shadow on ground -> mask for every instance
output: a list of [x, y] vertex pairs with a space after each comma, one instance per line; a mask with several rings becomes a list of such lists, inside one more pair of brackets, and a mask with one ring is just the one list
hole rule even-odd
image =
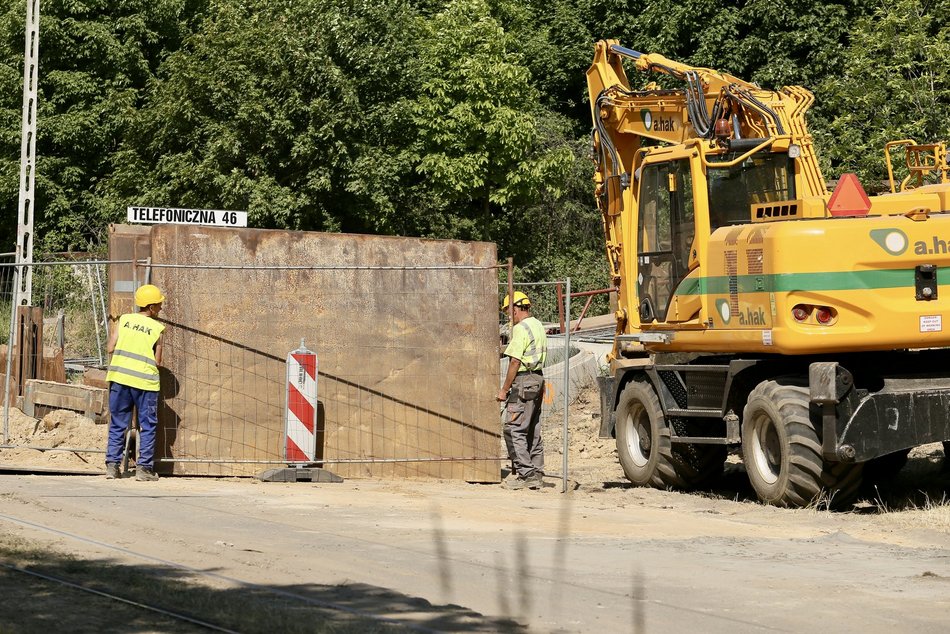
[[[329, 586], [309, 584], [212, 587], [198, 582], [198, 575], [182, 569], [152, 565], [131, 566], [108, 560], [81, 560], [43, 549], [22, 540], [0, 537], [0, 594], [3, 598], [2, 631], [28, 634], [61, 631], [66, 621], [72, 633], [133, 632], [206, 632], [210, 627], [219, 631], [354, 634], [411, 631], [434, 632], [527, 632], [525, 628], [512, 620], [487, 617], [457, 605], [434, 605], [424, 599], [365, 584]], [[93, 593], [88, 590], [119, 596], [127, 602]], [[183, 619], [160, 611], [182, 614]], [[219, 577], [211, 585], [223, 585]]]

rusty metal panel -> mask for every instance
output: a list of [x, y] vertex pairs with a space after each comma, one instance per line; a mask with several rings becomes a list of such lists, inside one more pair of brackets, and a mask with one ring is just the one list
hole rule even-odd
[[[134, 306], [133, 299], [134, 289], [145, 282], [146, 270], [134, 264], [111, 264], [108, 271], [109, 289], [109, 311], [110, 323], [115, 321], [122, 314], [132, 311]], [[152, 227], [132, 225], [109, 225], [109, 250], [108, 257], [110, 261], [146, 261], [151, 255], [150, 239]]]
[[[393, 237], [200, 227], [168, 225], [151, 228], [152, 281], [165, 291], [165, 351], [159, 456], [186, 461], [173, 463], [176, 474], [253, 475], [265, 468], [249, 461], [283, 460], [285, 356], [304, 340], [319, 358], [318, 453], [327, 468], [343, 476], [434, 477], [494, 482], [499, 480], [501, 447], [498, 407], [493, 398], [498, 388], [497, 280], [494, 244]], [[303, 270], [213, 268], [223, 266], [377, 267]], [[202, 265], [197, 269], [161, 268], [162, 264]], [[469, 268], [410, 269], [421, 266]]]

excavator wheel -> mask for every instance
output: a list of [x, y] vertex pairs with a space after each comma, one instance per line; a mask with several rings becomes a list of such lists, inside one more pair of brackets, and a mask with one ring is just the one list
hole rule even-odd
[[636, 485], [663, 488], [673, 487], [686, 488], [687, 484], [677, 473], [670, 439], [671, 433], [662, 411], [657, 395], [649, 383], [635, 380], [627, 384], [621, 392], [616, 409], [616, 440], [619, 460], [627, 478]]
[[829, 505], [842, 506], [852, 499], [860, 486], [863, 464], [825, 463], [822, 457], [822, 443], [809, 415], [809, 390], [794, 378], [764, 381], [751, 391], [744, 410], [742, 426], [742, 456], [749, 479], [760, 500], [768, 504], [791, 507], [804, 507], [816, 500], [824, 490], [829, 494]]

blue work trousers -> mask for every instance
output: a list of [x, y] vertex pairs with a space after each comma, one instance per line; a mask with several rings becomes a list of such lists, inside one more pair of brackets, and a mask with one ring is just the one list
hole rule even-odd
[[149, 469], [153, 469], [154, 454], [157, 424], [157, 412], [158, 392], [144, 390], [112, 382], [109, 394], [110, 421], [108, 445], [106, 459], [106, 463], [120, 463], [125, 445], [125, 433], [131, 423], [133, 407], [137, 408], [139, 428], [138, 466]]

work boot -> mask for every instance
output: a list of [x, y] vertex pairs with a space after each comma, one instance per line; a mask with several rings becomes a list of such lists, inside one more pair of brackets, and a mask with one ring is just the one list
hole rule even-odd
[[533, 490], [542, 489], [544, 485], [543, 482], [543, 473], [539, 471], [535, 471], [533, 474], [526, 479], [527, 485], [528, 488]]
[[510, 490], [519, 490], [529, 488], [529, 480], [525, 478], [517, 477], [515, 478], [509, 478], [502, 482], [503, 488]]
[[136, 481], [155, 481], [159, 480], [159, 476], [155, 473], [153, 469], [145, 468], [141, 467], [137, 467], [136, 472]]
[[120, 478], [120, 469], [118, 463], [106, 463], [106, 479], [116, 479]]

